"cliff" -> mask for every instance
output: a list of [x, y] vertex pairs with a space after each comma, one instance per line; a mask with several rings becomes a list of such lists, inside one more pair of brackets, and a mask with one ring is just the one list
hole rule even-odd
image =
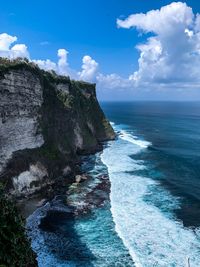
[[45, 72], [33, 63], [23, 59], [11, 60], [0, 58], [0, 180], [0, 246], [2, 250], [0, 254], [0, 266], [13, 266], [30, 267], [37, 266], [36, 257], [31, 248], [24, 231], [24, 223], [16, 208], [11, 200], [26, 199], [37, 194], [47, 197], [52, 197], [62, 189], [67, 190], [67, 186], [75, 180], [75, 175], [78, 171], [79, 155], [93, 153], [103, 148], [101, 142], [115, 138], [114, 132], [100, 107], [96, 97], [95, 84], [71, 80], [67, 77], [57, 75], [53, 72]]
[[1, 58], [0, 63], [0, 169], [0, 179], [5, 184], [7, 192], [14, 196], [20, 196], [29, 195], [34, 193], [48, 185], [54, 183], [58, 177], [62, 177], [66, 181], [72, 182], [74, 178], [74, 173], [78, 159], [78, 155], [82, 154], [93, 153], [102, 147], [101, 142], [107, 140], [116, 138], [113, 130], [100, 107], [96, 97], [95, 84], [71, 80], [67, 77], [57, 75], [53, 72], [46, 72], [38, 68], [38, 66], [25, 60], [17, 60], [11, 61]]

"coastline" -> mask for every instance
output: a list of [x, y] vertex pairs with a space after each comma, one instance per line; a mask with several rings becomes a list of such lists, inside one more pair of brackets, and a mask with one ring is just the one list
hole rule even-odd
[[[126, 262], [124, 266], [151, 266], [155, 264], [163, 264], [163, 258], [166, 265], [171, 266], [175, 263], [179, 266], [183, 265], [186, 255], [190, 256], [191, 263], [196, 264], [198, 260], [198, 230], [187, 228], [175, 218], [174, 213], [179, 204], [178, 200], [170, 194], [154, 176], [148, 175], [151, 171], [142, 159], [147, 154], [152, 152], [151, 143], [139, 138], [126, 128], [112, 124], [117, 134], [116, 140], [107, 142], [102, 152], [83, 158], [83, 174], [89, 178], [84, 178], [82, 183], [74, 184], [69, 189], [68, 195], [59, 196], [45, 206], [42, 213], [42, 207], [29, 222], [29, 229], [34, 229], [36, 235], [32, 236], [34, 250], [39, 252], [39, 267], [45, 267], [45, 259], [48, 258], [49, 266], [112, 266], [113, 260], [122, 265], [122, 258]], [[160, 208], [151, 201], [159, 199]], [[178, 234], [182, 242], [173, 239]], [[157, 224], [163, 225], [158, 232]], [[40, 220], [36, 223], [30, 224], [36, 219]], [[67, 247], [65, 252], [62, 247]], [[36, 229], [30, 225], [37, 226]], [[187, 239], [191, 242], [185, 243]], [[165, 244], [168, 244], [167, 250]]]
[[[103, 202], [109, 198], [110, 186], [109, 178], [107, 173], [103, 173], [96, 178], [95, 178], [90, 174], [90, 170], [94, 167], [96, 155], [102, 154], [103, 148], [100, 152], [96, 152], [95, 154], [91, 154], [87, 156], [80, 156], [79, 168], [76, 168], [76, 173], [74, 173], [74, 178], [69, 180], [73, 181], [70, 183], [58, 183], [54, 182], [53, 184], [39, 192], [27, 198], [18, 199], [17, 206], [19, 210], [21, 215], [26, 219], [34, 213], [38, 209], [43, 207], [48, 203], [53, 201], [59, 196], [63, 196], [68, 201], [65, 201], [65, 205], [69, 207], [74, 209], [74, 213], [77, 215], [89, 212], [92, 208], [96, 207], [101, 206]], [[85, 204], [79, 205], [72, 197], [76, 194], [78, 198], [81, 194], [81, 202]], [[95, 199], [96, 191], [99, 197]], [[101, 146], [104, 148], [106, 145], [105, 143]], [[85, 164], [87, 169], [83, 169]], [[52, 192], [49, 195], [48, 191]], [[87, 191], [89, 187], [89, 193]], [[102, 195], [99, 193], [102, 192]]]
[[[28, 235], [32, 242], [32, 247], [38, 257], [39, 266], [41, 267], [48, 263], [51, 266], [80, 266], [97, 266], [95, 261], [100, 261], [104, 262], [106, 257], [111, 261], [124, 262], [129, 265], [124, 266], [134, 266], [126, 249], [114, 229], [115, 227], [110, 210], [110, 183], [106, 167], [101, 161], [101, 151], [93, 155], [82, 157], [82, 166], [83, 174], [89, 177], [80, 183], [72, 184], [67, 193], [68, 194], [56, 196], [55, 198], [36, 210], [33, 214], [28, 217], [26, 226]], [[90, 222], [93, 223], [95, 219], [97, 229], [90, 228], [93, 233], [89, 232], [89, 236], [97, 231], [101, 231], [101, 228], [106, 221], [107, 216], [109, 216], [109, 230], [108, 235], [103, 229], [102, 243], [96, 245], [102, 247], [103, 258], [99, 254], [99, 260], [93, 251], [90, 247], [91, 243], [88, 244], [81, 239], [78, 233], [81, 228], [76, 230], [77, 224]], [[108, 241], [110, 247], [117, 250], [113, 255], [108, 256], [105, 249]], [[99, 225], [99, 221], [101, 217], [102, 212], [106, 214], [102, 218], [105, 222]], [[104, 148], [108, 145], [104, 143]], [[95, 215], [96, 213], [100, 213], [100, 215]], [[96, 238], [93, 238], [95, 243]], [[110, 241], [110, 238], [115, 241]], [[87, 238], [85, 233], [86, 240]]]

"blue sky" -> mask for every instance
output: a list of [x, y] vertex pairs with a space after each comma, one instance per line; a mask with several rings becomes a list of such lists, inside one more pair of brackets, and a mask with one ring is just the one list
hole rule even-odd
[[[17, 1], [2, 1], [0, 5], [0, 18], [1, 32], [6, 33], [12, 36], [17, 36], [17, 42], [27, 45], [31, 59], [49, 59], [55, 62], [57, 61], [57, 49], [64, 48], [69, 52], [67, 61], [71, 69], [79, 71], [81, 69], [83, 56], [88, 55], [98, 63], [98, 71], [104, 75], [115, 73], [123, 79], [127, 79], [133, 72], [138, 70], [138, 61], [141, 52], [135, 48], [136, 45], [147, 42], [148, 37], [152, 35], [151, 31], [143, 34], [135, 28], [139, 26], [128, 28], [124, 27], [118, 28], [116, 21], [118, 18], [125, 20], [131, 14], [145, 13], [151, 10], [158, 9], [173, 2], [172, 1], [160, 0], [94, 0], [87, 0], [83, 1], [79, 0], [70, 1], [58, 0], [59, 1], [35, 0], [30, 5], [30, 1], [19, 0]], [[114, 98], [113, 93], [114, 91], [118, 101], [121, 97], [129, 99], [131, 98], [152, 100], [157, 99], [168, 100], [168, 90], [163, 93], [156, 92], [152, 89], [150, 94], [138, 89], [134, 92], [129, 88], [114, 88], [108, 89], [100, 83], [103, 88], [98, 87], [98, 93], [101, 99], [109, 99]], [[194, 14], [200, 12], [200, 2], [193, 0], [185, 1], [187, 6], [192, 8]], [[177, 93], [170, 93], [173, 98], [179, 98], [185, 100], [185, 93], [181, 94]], [[192, 100], [198, 96], [200, 100], [198, 91], [192, 91], [190, 94]], [[179, 92], [182, 90], [179, 85]]]

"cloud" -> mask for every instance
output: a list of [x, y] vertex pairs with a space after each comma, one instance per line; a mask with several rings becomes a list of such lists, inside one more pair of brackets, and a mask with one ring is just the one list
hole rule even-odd
[[57, 52], [57, 54], [58, 58], [59, 58], [57, 63], [50, 60], [51, 59], [43, 60], [31, 60], [34, 62], [41, 68], [47, 71], [53, 70], [59, 74], [64, 75], [69, 75], [68, 69], [67, 56], [68, 52], [64, 49], [59, 49]]
[[64, 49], [59, 49], [57, 54], [59, 58], [58, 63], [58, 70], [59, 74], [65, 75], [69, 75], [69, 72], [67, 59], [68, 51]]
[[10, 45], [16, 41], [17, 41], [17, 37], [15, 36], [8, 35], [7, 33], [3, 33], [1, 34], [0, 35], [0, 50], [3, 51], [8, 51], [10, 47]]
[[47, 71], [52, 70], [57, 71], [57, 64], [48, 59], [46, 60], [32, 60], [33, 62], [37, 64], [40, 68], [45, 70]]
[[154, 10], [150, 11], [145, 14], [135, 14], [131, 15], [124, 20], [118, 19], [117, 22], [118, 27], [129, 29], [130, 28], [135, 28], [144, 34], [149, 33], [153, 35], [143, 44], [139, 44], [136, 48], [140, 51], [140, 56], [138, 62], [139, 68], [128, 78], [134, 82], [136, 86], [142, 85], [169, 84], [180, 84], [188, 83], [195, 85], [200, 82], [200, 19], [199, 15], [194, 15], [192, 9], [182, 2], [176, 2], [163, 7], [159, 10]]
[[81, 70], [78, 74], [80, 79], [83, 80], [87, 81], [91, 81], [95, 82], [96, 81], [96, 77], [98, 68], [98, 63], [93, 59], [89, 56], [87, 55], [83, 57], [82, 62], [82, 72]]
[[74, 79], [78, 79], [83, 80], [90, 82], [97, 82], [99, 88], [102, 87], [109, 89], [118, 88], [127, 88], [130, 84], [129, 79], [124, 79], [116, 74], [103, 74], [98, 72], [99, 65], [93, 58], [88, 55], [83, 56], [82, 61], [81, 71], [77, 71], [70, 68], [68, 61], [68, 56], [69, 52], [65, 49], [58, 49], [57, 53], [58, 59], [57, 63], [49, 59], [44, 60], [38, 59], [30, 59], [30, 58], [27, 46], [24, 44], [17, 44], [13, 45], [13, 43], [17, 42], [17, 36], [12, 36], [5, 33], [0, 34], [0, 56], [9, 58], [26, 57], [34, 62], [41, 68], [47, 71], [53, 70], [59, 74], [69, 76]]
[[[131, 92], [145, 96], [146, 92], [152, 93], [166, 96], [168, 91], [172, 95], [172, 91], [183, 92], [189, 91], [198, 89], [200, 85], [200, 14], [194, 14], [192, 9], [184, 3], [180, 2], [175, 2], [156, 10], [152, 10], [144, 14], [133, 14], [124, 19], [117, 19], [117, 27], [128, 29], [133, 28], [144, 35], [143, 43], [137, 44], [136, 48], [139, 52], [138, 66], [136, 70], [127, 77], [122, 77], [116, 73], [107, 74], [101, 73], [99, 64], [95, 59], [88, 55], [83, 56], [81, 70], [72, 70], [68, 61], [68, 51], [60, 48], [57, 52], [58, 60], [54, 62], [49, 59], [45, 60], [32, 60], [45, 70], [53, 70], [62, 75], [68, 75], [74, 79], [79, 79], [91, 82], [96, 82], [99, 91], [108, 92], [109, 90], [110, 97], [115, 97], [115, 92], [122, 90], [128, 95]], [[0, 35], [0, 56], [6, 56], [12, 58], [29, 54], [26, 46], [22, 44], [12, 44], [17, 41], [17, 37], [5, 33]]]
[[68, 61], [68, 56], [69, 52], [65, 49], [58, 49], [57, 54], [58, 58], [57, 63], [49, 59], [44, 60], [40, 59], [31, 59], [28, 50], [27, 46], [24, 44], [13, 44], [18, 41], [16, 36], [12, 36], [6, 33], [2, 33], [4, 34], [0, 34], [0, 56], [10, 58], [25, 57], [37, 64], [40, 68], [49, 71], [53, 70], [57, 73], [63, 75], [69, 76], [73, 79], [77, 79], [84, 80], [90, 82], [94, 82], [98, 83], [98, 88], [104, 88], [108, 89], [119, 88], [128, 88], [130, 83], [130, 79], [124, 79], [116, 74], [103, 74], [99, 72], [98, 73], [99, 65], [95, 60], [91, 56], [87, 55], [83, 56], [81, 70], [77, 71], [70, 68]]
[[28, 58], [29, 58], [29, 53], [26, 45], [24, 44], [17, 44], [13, 46], [10, 51], [11, 53], [11, 57], [15, 58], [20, 57], [25, 58], [23, 57]]
[[[28, 58], [37, 64], [41, 68], [45, 70], [53, 70], [62, 75], [69, 75], [73, 78], [77, 78], [79, 73], [69, 68], [68, 60], [67, 59], [68, 51], [64, 49], [58, 49], [57, 54], [58, 58], [58, 62], [54, 62], [49, 59], [45, 60], [37, 59], [31, 59], [28, 50], [27, 46], [24, 44], [13, 44], [18, 41], [16, 36], [12, 36], [6, 33], [2, 33], [1, 35], [0, 33], [0, 57], [6, 57], [12, 59], [19, 57], [26, 58]], [[44, 46], [44, 41], [43, 44]]]
[[192, 9], [184, 3], [180, 2], [174, 2], [169, 5], [163, 7], [159, 10], [152, 10], [143, 15], [143, 13], [130, 15], [129, 17], [124, 20], [117, 19], [117, 26], [124, 28], [128, 28], [135, 27], [145, 32], [152, 32], [157, 34], [166, 35], [167, 31], [169, 33], [173, 31], [175, 27], [181, 31], [188, 27], [193, 22], [194, 16]]
[[29, 52], [28, 54], [27, 46], [24, 44], [16, 44], [13, 46], [11, 45], [17, 41], [17, 37], [15, 36], [8, 35], [7, 33], [3, 33], [1, 34], [0, 35], [0, 56], [3, 57], [11, 58], [22, 57], [29, 57]]
[[113, 89], [117, 88], [118, 89], [126, 89], [132, 87], [133, 87], [133, 83], [131, 79], [127, 79], [123, 78], [119, 75], [115, 73], [111, 74], [104, 75], [104, 74], [99, 73], [96, 78], [98, 83], [98, 85], [100, 88]]
[[69, 68], [69, 65], [67, 59], [68, 51], [64, 49], [58, 49], [57, 54], [58, 58], [58, 62], [57, 63], [50, 60], [49, 59], [45, 60], [31, 60], [34, 62], [41, 68], [47, 71], [53, 70], [59, 74], [62, 75], [69, 76], [73, 78], [76, 76], [75, 71]]

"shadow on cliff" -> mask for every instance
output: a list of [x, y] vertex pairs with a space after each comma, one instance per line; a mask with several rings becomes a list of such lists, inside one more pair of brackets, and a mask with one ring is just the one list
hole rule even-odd
[[94, 265], [90, 262], [96, 259], [92, 253], [85, 244], [81, 241], [79, 236], [76, 232], [75, 227], [75, 218], [73, 212], [67, 212], [55, 210], [51, 210], [46, 213], [48, 214], [41, 220], [39, 227], [43, 232], [44, 242], [50, 253], [54, 255], [59, 260], [64, 263], [71, 262], [77, 266], [83, 266], [91, 267]]

